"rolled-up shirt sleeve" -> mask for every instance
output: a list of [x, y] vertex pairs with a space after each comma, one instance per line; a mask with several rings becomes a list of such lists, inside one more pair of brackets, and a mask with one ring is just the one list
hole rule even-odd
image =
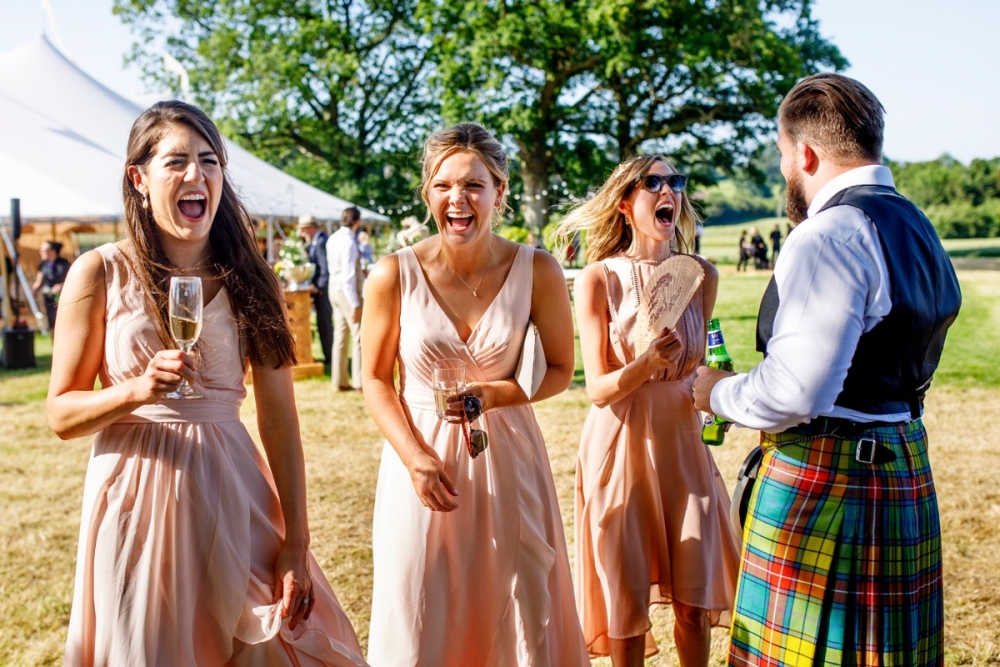
[[813, 217], [788, 237], [774, 275], [778, 287], [779, 305], [765, 359], [751, 371], [720, 381], [711, 394], [712, 411], [740, 425], [768, 432], [779, 432], [820, 415], [835, 414], [834, 404], [843, 387], [859, 338], [888, 312], [888, 297], [879, 268], [884, 262], [870, 223], [860, 210], [850, 207], [836, 207]]

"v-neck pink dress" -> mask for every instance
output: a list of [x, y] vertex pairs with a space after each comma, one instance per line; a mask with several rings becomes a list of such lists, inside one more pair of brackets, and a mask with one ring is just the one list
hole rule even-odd
[[414, 429], [440, 456], [459, 493], [457, 510], [434, 513], [419, 502], [407, 470], [388, 441], [384, 446], [376, 493], [373, 530], [374, 583], [368, 659], [374, 667], [500, 667], [527, 666], [573, 667], [590, 664], [575, 607], [564, 533], [546, 449], [530, 404], [491, 410], [480, 420], [490, 439], [489, 448], [474, 460], [468, 456], [459, 425], [437, 419], [431, 386], [433, 361], [444, 358], [460, 358], [466, 362], [468, 382], [512, 378], [530, 315], [533, 248], [521, 246], [504, 285], [465, 343], [433, 295], [412, 248], [398, 251], [401, 286], [399, 365], [401, 403]]
[[[275, 560], [284, 535], [283, 517], [270, 469], [240, 419], [240, 406], [246, 396], [245, 371], [235, 319], [225, 290], [205, 306], [201, 339], [200, 400], [163, 400], [141, 407], [97, 433], [86, 473], [74, 592], [65, 657], [65, 665], [196, 667], [245, 666], [352, 667], [366, 666], [356, 634], [316, 561], [309, 555], [315, 604], [311, 617], [291, 630], [272, 599]], [[100, 380], [105, 388], [142, 374], [151, 358], [162, 348], [126, 260], [115, 244], [100, 246], [106, 274], [106, 334]]]

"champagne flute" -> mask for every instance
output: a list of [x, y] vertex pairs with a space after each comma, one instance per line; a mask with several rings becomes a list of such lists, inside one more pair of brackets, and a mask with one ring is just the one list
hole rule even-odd
[[[175, 277], [170, 278], [168, 311], [170, 326], [170, 334], [181, 350], [189, 354], [200, 336], [203, 318], [203, 295], [201, 277]], [[204, 398], [185, 378], [174, 391], [166, 394], [164, 398], [177, 399]]]

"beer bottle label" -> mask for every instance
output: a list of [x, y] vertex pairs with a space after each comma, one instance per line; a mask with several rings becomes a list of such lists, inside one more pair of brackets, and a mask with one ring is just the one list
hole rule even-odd
[[721, 330], [714, 331], [708, 331], [708, 347], [716, 347], [724, 344], [723, 338]]

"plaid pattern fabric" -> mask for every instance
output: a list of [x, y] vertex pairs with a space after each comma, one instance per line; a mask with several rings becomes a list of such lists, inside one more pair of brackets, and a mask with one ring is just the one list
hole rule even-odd
[[943, 595], [938, 506], [926, 450], [926, 434], [920, 419], [905, 426], [876, 428], [866, 432], [896, 455], [894, 462], [866, 464], [855, 461], [856, 440], [762, 433], [762, 445], [767, 451], [749, 506], [731, 636], [729, 665], [809, 665], [904, 666], [943, 665]]

